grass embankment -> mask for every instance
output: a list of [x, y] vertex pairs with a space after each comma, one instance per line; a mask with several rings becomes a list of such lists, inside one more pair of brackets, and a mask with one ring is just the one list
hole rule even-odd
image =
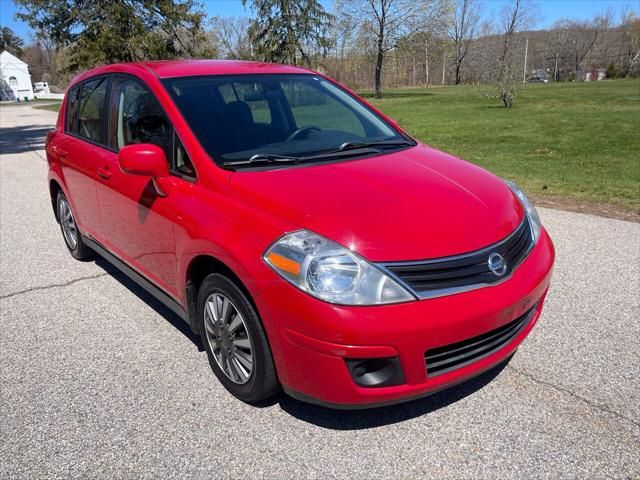
[[415, 137], [433, 146], [480, 165], [506, 178], [513, 179], [536, 198], [594, 202], [619, 207], [631, 213], [640, 214], [640, 80], [623, 80], [585, 83], [539, 84], [527, 86], [512, 109], [501, 108], [499, 101], [481, 96], [482, 88], [467, 86], [385, 90], [383, 100], [369, 99]]

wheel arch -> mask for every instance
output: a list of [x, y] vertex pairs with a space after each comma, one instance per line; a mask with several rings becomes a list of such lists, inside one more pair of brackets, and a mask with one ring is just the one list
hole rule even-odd
[[207, 254], [200, 254], [191, 259], [186, 270], [186, 276], [185, 280], [186, 290], [185, 295], [191, 327], [195, 334], [200, 334], [199, 323], [197, 320], [197, 300], [198, 292], [203, 281], [208, 275], [217, 273], [225, 276], [235, 284], [246, 296], [260, 318], [260, 315], [255, 302], [249, 290], [239, 276], [234, 272], [232, 268], [214, 256]]
[[49, 180], [49, 188], [51, 204], [54, 214], [56, 221], [59, 222], [58, 213], [56, 206], [56, 202], [57, 198], [59, 192], [63, 191], [62, 186], [54, 179]]

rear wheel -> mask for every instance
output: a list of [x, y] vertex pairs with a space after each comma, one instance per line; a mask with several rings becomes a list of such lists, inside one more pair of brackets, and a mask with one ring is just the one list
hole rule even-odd
[[198, 293], [198, 316], [202, 338], [213, 371], [228, 391], [241, 400], [248, 402], [255, 402], [266, 399], [276, 393], [279, 387], [268, 342], [256, 311], [244, 293], [228, 278], [219, 274], [210, 274], [203, 282]]
[[57, 196], [56, 203], [57, 216], [65, 243], [71, 254], [75, 259], [82, 260], [87, 259], [93, 256], [94, 252], [85, 244], [79, 231], [71, 208], [65, 195], [60, 191]]

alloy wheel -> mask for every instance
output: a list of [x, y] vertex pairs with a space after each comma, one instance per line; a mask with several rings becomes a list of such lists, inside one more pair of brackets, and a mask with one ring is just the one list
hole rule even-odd
[[243, 318], [236, 306], [228, 297], [219, 293], [214, 293], [206, 299], [204, 311], [204, 322], [207, 340], [216, 362], [225, 375], [233, 382], [239, 384], [244, 384], [249, 381], [253, 368], [254, 361], [252, 344], [247, 327]]

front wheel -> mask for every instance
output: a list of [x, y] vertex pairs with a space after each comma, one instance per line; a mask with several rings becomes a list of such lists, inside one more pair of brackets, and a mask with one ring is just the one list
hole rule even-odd
[[197, 311], [202, 338], [211, 367], [218, 378], [228, 391], [238, 398], [246, 402], [257, 402], [273, 395], [278, 391], [279, 386], [268, 342], [257, 313], [245, 294], [228, 278], [219, 274], [211, 274], [205, 278], [198, 292], [198, 306]]

